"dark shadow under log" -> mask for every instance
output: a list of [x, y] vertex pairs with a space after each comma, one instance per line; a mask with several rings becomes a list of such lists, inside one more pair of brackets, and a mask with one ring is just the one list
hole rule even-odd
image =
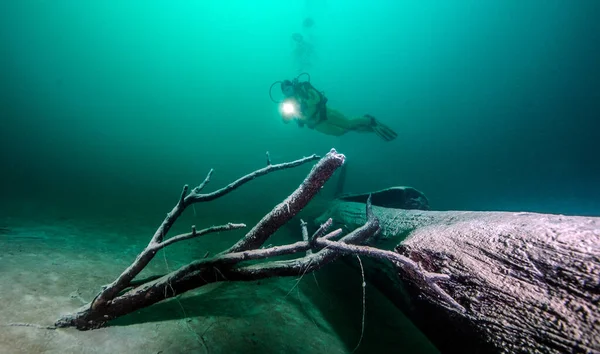
[[[433, 294], [423, 291], [422, 286], [399, 274], [392, 264], [384, 261], [370, 261], [365, 271], [368, 280], [375, 285], [402, 310], [444, 352], [478, 353], [567, 353], [600, 353], [600, 218], [527, 213], [496, 212], [422, 211], [372, 207], [375, 214], [380, 220], [381, 234], [369, 244], [385, 249], [393, 249], [419, 263], [426, 271], [451, 275], [449, 280], [439, 286], [464, 308], [465, 312], [458, 311]], [[350, 229], [365, 223], [363, 203], [337, 202], [321, 217], [330, 218]]]

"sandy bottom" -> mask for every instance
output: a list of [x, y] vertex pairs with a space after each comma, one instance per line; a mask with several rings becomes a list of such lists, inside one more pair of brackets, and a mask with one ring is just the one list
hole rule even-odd
[[[0, 353], [311, 353], [351, 353], [359, 340], [361, 331], [362, 293], [360, 276], [340, 262], [328, 266], [323, 270], [303, 278], [278, 278], [256, 282], [212, 284], [121, 318], [105, 328], [89, 331], [79, 331], [75, 329], [47, 329], [9, 325], [16, 322], [50, 327], [63, 314], [72, 312], [92, 299], [103, 284], [111, 282], [135, 257], [152, 235], [153, 229], [129, 226], [121, 228], [100, 221], [88, 222], [69, 220], [20, 220], [7, 218], [0, 221]], [[395, 308], [374, 289], [367, 287], [365, 333], [357, 353], [390, 352], [437, 353], [435, 349], [419, 331]], [[161, 274], [205, 253], [198, 243], [193, 241], [182, 247], [174, 246], [159, 254], [142, 275]]]

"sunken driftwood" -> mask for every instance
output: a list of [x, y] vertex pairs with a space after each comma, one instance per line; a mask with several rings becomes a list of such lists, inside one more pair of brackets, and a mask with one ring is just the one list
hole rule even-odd
[[[600, 353], [600, 218], [526, 213], [494, 212], [422, 211], [374, 207], [374, 212], [380, 220], [381, 232], [369, 241], [371, 245], [392, 250], [419, 263], [424, 271], [448, 275], [450, 280], [439, 285], [463, 310], [435, 294], [424, 292], [422, 285], [380, 261], [365, 262], [365, 276], [393, 301], [443, 352], [484, 353]], [[359, 212], [365, 204], [348, 202], [337, 202], [321, 218], [330, 218], [350, 229], [364, 222], [364, 215]]]
[[[237, 229], [246, 225], [230, 223], [197, 231], [193, 225], [191, 232], [169, 238], [165, 236], [184, 209], [195, 203], [213, 200], [232, 191], [253, 178], [275, 171], [293, 167], [318, 159], [316, 155], [285, 164], [272, 165], [267, 156], [267, 166], [241, 178], [216, 192], [201, 194], [202, 190], [209, 181], [212, 171], [200, 185], [189, 192], [186, 185], [178, 202], [159, 227], [148, 245], [128, 268], [114, 281], [105, 287], [92, 301], [75, 312], [64, 316], [55, 323], [55, 327], [75, 327], [82, 330], [102, 327], [111, 320], [209, 283], [223, 281], [254, 280], [279, 276], [296, 276], [312, 272], [345, 254], [353, 254], [389, 260], [402, 272], [409, 272], [406, 276], [422, 282], [428, 290], [445, 299], [452, 306], [459, 306], [439, 287], [438, 282], [447, 281], [449, 276], [422, 271], [416, 263], [396, 253], [361, 245], [379, 233], [379, 220], [372, 212], [370, 200], [367, 200], [363, 224], [336, 241], [343, 230], [339, 229], [326, 233], [332, 224], [331, 219], [325, 221], [311, 237], [308, 233], [307, 224], [302, 221], [301, 225], [303, 240], [288, 245], [260, 248], [270, 236], [297, 214], [314, 196], [337, 169], [344, 163], [345, 157], [333, 150], [317, 162], [301, 185], [287, 198], [264, 217], [239, 241], [227, 250], [213, 257], [195, 261], [168, 274], [143, 280], [134, 279], [154, 257], [157, 251], [173, 243], [216, 232]], [[305, 252], [303, 257], [282, 261], [273, 261], [245, 265], [244, 262], [294, 253]]]
[[[209, 182], [213, 171], [212, 168], [201, 184], [189, 191], [189, 187], [185, 185], [178, 201], [158, 228], [145, 249], [139, 254], [134, 262], [113, 282], [103, 287], [102, 291], [90, 302], [74, 313], [63, 316], [54, 324], [58, 327], [75, 327], [81, 329], [91, 329], [106, 325], [108, 321], [200, 286], [207, 275], [205, 269], [218, 270], [223, 274], [228, 273], [227, 267], [235, 262], [231, 259], [239, 260], [251, 257], [245, 251], [260, 247], [267, 238], [303, 208], [344, 161], [344, 156], [333, 150], [318, 162], [298, 189], [266, 216], [235, 245], [224, 253], [230, 255], [223, 260], [223, 255], [200, 261], [196, 261], [169, 274], [146, 281], [135, 282], [134, 278], [147, 266], [159, 250], [174, 243], [216, 232], [232, 230], [246, 227], [246, 225], [230, 223], [198, 231], [193, 225], [191, 232], [167, 238], [167, 233], [186, 208], [196, 203], [212, 201], [229, 193], [257, 177], [280, 170], [296, 167], [319, 158], [315, 155], [283, 164], [272, 164], [268, 152], [266, 166], [249, 174], [218, 190], [204, 195], [202, 191]], [[259, 272], [255, 272], [256, 279], [260, 278]], [[218, 269], [216, 265], [224, 265]], [[213, 277], [212, 281], [218, 281]]]

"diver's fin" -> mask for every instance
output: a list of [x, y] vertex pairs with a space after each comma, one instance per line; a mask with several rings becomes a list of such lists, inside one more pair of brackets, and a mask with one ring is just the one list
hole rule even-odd
[[397, 138], [397, 133], [389, 127], [379, 121], [374, 117], [368, 114], [365, 114], [364, 116], [371, 119], [373, 132], [378, 136], [385, 141], [391, 141]]
[[395, 132], [390, 128], [382, 124], [378, 124], [378, 125], [374, 127], [374, 132], [381, 138], [386, 141], [391, 141], [397, 138], [397, 133]]

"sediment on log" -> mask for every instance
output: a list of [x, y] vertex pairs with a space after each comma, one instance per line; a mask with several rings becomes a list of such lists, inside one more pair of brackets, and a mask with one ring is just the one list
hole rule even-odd
[[[389, 263], [380, 260], [365, 262], [365, 274], [368, 280], [375, 285], [403, 311], [443, 352], [554, 353], [600, 353], [600, 218], [527, 213], [497, 212], [427, 211], [380, 208], [373, 206], [373, 212], [380, 220], [381, 232], [369, 243], [380, 248], [391, 249], [417, 262], [427, 271], [450, 275], [450, 280], [440, 284], [441, 288], [466, 310], [462, 313], [439, 297], [423, 291], [422, 285], [406, 278]], [[337, 202], [322, 217], [331, 218], [337, 223], [351, 229], [364, 222], [363, 203]]]

